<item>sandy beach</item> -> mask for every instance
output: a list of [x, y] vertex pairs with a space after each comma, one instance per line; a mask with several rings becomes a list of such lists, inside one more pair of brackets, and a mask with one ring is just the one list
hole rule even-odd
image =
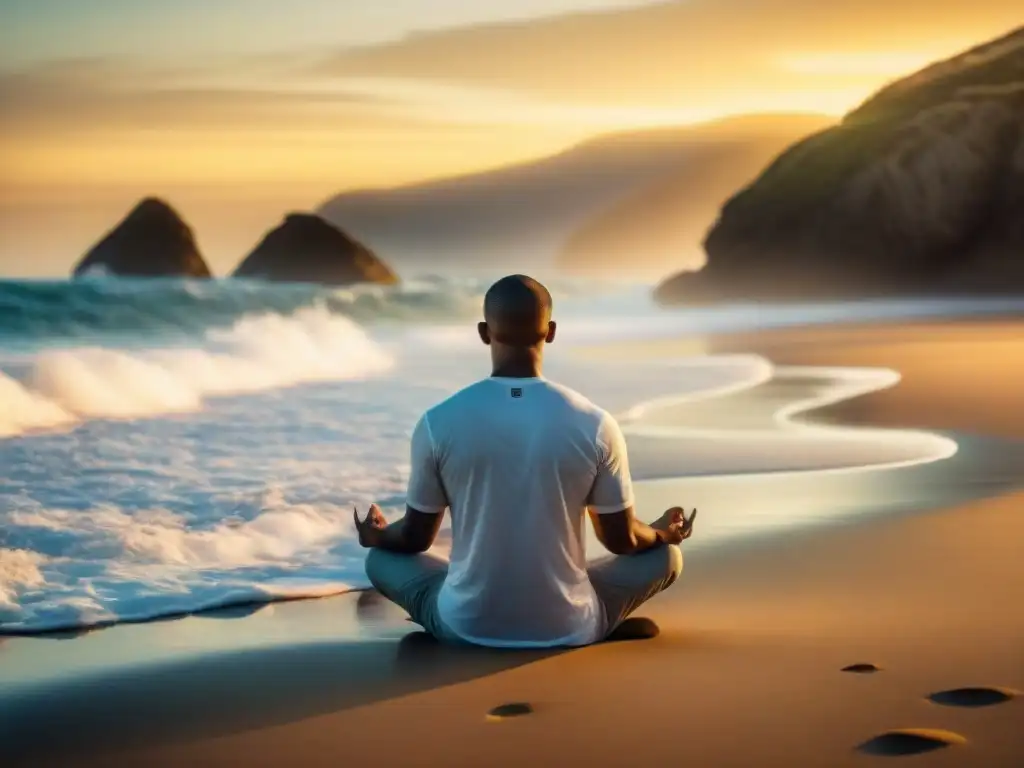
[[[10, 638], [0, 642], [0, 696], [0, 764], [29, 766], [336, 766], [549, 766], [569, 765], [823, 766], [870, 765], [907, 741], [870, 741], [892, 729], [933, 729], [951, 744], [904, 760], [915, 766], [1012, 766], [1024, 764], [1024, 694], [1024, 600], [1024, 492], [1005, 490], [1024, 479], [1024, 464], [1009, 461], [999, 482], [970, 489], [975, 500], [916, 512], [842, 522], [689, 553], [681, 582], [640, 611], [659, 623], [663, 633], [653, 640], [613, 643], [561, 653], [457, 652], [401, 638], [411, 630], [400, 613], [355, 595], [96, 631], [74, 639]], [[713, 351], [761, 353], [777, 364], [890, 367], [903, 374], [900, 385], [826, 410], [820, 417], [849, 424], [955, 430], [955, 434], [994, 436], [1018, 446], [1024, 438], [1024, 322], [999, 321], [789, 330], [712, 340]], [[486, 716], [493, 707], [514, 702], [530, 703], [533, 713], [497, 720]], [[664, 354], [687, 346], [686, 340], [648, 345], [643, 354]], [[877, 665], [872, 673], [841, 671], [854, 663]], [[943, 695], [964, 687], [984, 690]]]

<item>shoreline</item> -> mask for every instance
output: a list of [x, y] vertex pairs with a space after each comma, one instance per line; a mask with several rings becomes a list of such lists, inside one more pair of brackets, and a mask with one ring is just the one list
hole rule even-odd
[[[19, 765], [334, 765], [339, 760], [392, 765], [518, 766], [529, 761], [555, 765], [574, 760], [609, 766], [686, 758], [701, 765], [857, 765], [866, 759], [855, 746], [889, 727], [940, 727], [962, 734], [968, 742], [915, 759], [922, 765], [1008, 765], [1024, 760], [1021, 700], [975, 710], [937, 706], [924, 698], [935, 691], [971, 684], [1024, 690], [1024, 568], [1016, 548], [1024, 533], [1024, 492], [1006, 490], [1024, 476], [1024, 466], [1010, 456], [992, 487], [958, 489], [981, 498], [936, 504], [925, 513], [868, 515], [729, 546], [688, 549], [682, 582], [638, 612], [659, 621], [663, 634], [654, 640], [530, 655], [406, 648], [397, 640], [410, 629], [400, 613], [357, 594], [265, 606], [242, 618], [222, 620], [200, 616], [104, 629], [70, 641], [32, 637], [0, 639], [0, 664], [51, 664], [73, 652], [108, 658], [89, 675], [66, 674], [18, 701], [1, 693], [0, 754]], [[886, 329], [808, 329], [721, 340], [719, 349], [774, 348], [784, 364], [860, 365], [864, 359], [904, 359], [898, 386], [849, 401], [860, 406], [847, 416], [855, 424], [961, 431], [967, 436], [991, 434], [1016, 446], [1024, 439], [1024, 408], [1012, 409], [1016, 365], [1024, 372], [1024, 325], [1003, 322]], [[507, 701], [529, 701], [537, 711], [507, 723], [486, 723], [486, 711]], [[883, 667], [874, 675], [842, 674], [841, 667], [862, 661]], [[989, 348], [957, 366], [948, 352]], [[623, 732], [623, 715], [632, 724], [644, 724], [641, 742]], [[972, 364], [982, 385], [961, 387]], [[657, 724], [670, 726], [662, 739]]]
[[[635, 758], [633, 747], [612, 737], [625, 709], [636, 722], [680, 721], [690, 753], [703, 756], [701, 765], [857, 765], [862, 756], [852, 750], [861, 741], [891, 727], [943, 727], [963, 735], [969, 743], [955, 764], [1010, 765], [1024, 754], [1019, 738], [1021, 701], [1012, 701], [994, 711], [937, 707], [924, 700], [929, 693], [962, 686], [989, 685], [1024, 691], [1024, 667], [1019, 652], [1024, 630], [1016, 608], [1023, 595], [1012, 537], [1005, 538], [969, 592], [986, 599], [965, 600], [963, 584], [954, 595], [955, 611], [934, 587], [946, 569], [906, 572], [906, 539], [946, 557], [953, 571], [977, 570], [977, 560], [957, 558], [948, 538], [959, 531], [963, 514], [996, 523], [1019, 522], [1024, 495], [1019, 493], [970, 505], [821, 531], [800, 531], [787, 540], [733, 549], [726, 557], [688, 556], [685, 593], [666, 593], [641, 612], [658, 620], [663, 634], [653, 641], [599, 645], [572, 651], [518, 653], [403, 647], [401, 619], [385, 608], [378, 638], [280, 643], [261, 648], [208, 651], [154, 665], [122, 666], [41, 689], [22, 699], [14, 717], [0, 718], [0, 756], [15, 766], [260, 765], [333, 765], [341, 757], [369, 764], [432, 765], [444, 755], [445, 764], [517, 766], [553, 749], [560, 762], [580, 753], [592, 765], [624, 765]], [[531, 719], [485, 731], [486, 711], [508, 700], [529, 700], [537, 710]], [[386, 740], [390, 729], [415, 724], [433, 729], [418, 746]], [[852, 663], [876, 663], [882, 671], [861, 681], [839, 669]], [[323, 613], [357, 601], [346, 595], [305, 602]], [[644, 759], [671, 760], [676, 748], [671, 743], [642, 748]], [[851, 586], [848, 572], [856, 561], [872, 563], [869, 577]], [[1010, 578], [1013, 588], [992, 596], [987, 586]], [[747, 732], [752, 743], [739, 744], [726, 735]], [[309, 616], [281, 616], [278, 621], [305, 623]], [[773, 700], [779, 712], [765, 711], [764, 701]]]
[[[766, 376], [750, 383], [644, 401], [631, 406], [621, 422], [628, 437], [725, 438], [736, 440], [739, 429], [755, 438], [772, 438], [774, 434], [834, 435], [835, 441], [867, 434], [871, 427], [818, 417], [851, 401], [898, 386], [901, 374], [891, 369], [871, 368], [852, 370], [846, 367], [777, 366], [765, 359]], [[690, 465], [685, 473], [651, 476], [635, 475], [640, 499], [663, 494], [662, 486], [675, 486], [710, 480], [728, 480], [739, 483], [769, 479], [816, 477], [904, 469], [947, 460], [958, 452], [957, 442], [949, 436], [921, 431], [920, 435], [935, 442], [932, 454], [883, 462], [873, 456], [871, 463], [840, 463], [835, 466], [762, 467], [758, 460], [758, 467], [744, 470], [697, 471]], [[219, 602], [191, 610], [181, 610], [141, 617], [119, 617], [87, 624], [72, 624], [41, 629], [0, 628], [0, 638], [71, 638], [121, 625], [174, 621], [187, 617], [259, 608], [263, 605], [328, 598], [367, 591], [367, 585], [341, 591], [316, 594], [255, 597]], [[734, 403], [752, 395], [758, 410], [769, 416], [756, 428], [739, 425], [700, 428], [691, 424], [692, 414], [671, 414], [682, 405], [727, 412], [734, 407]], [[829, 380], [829, 390], [809, 387], [807, 395], [799, 396], [791, 392], [783, 401], [760, 403], [763, 388], [778, 384], [785, 375]], [[880, 441], [891, 441], [910, 431], [882, 428], [875, 430]], [[771, 535], [772, 529], [746, 531], [744, 536]], [[712, 543], [724, 547], [739, 543], [731, 539]], [[600, 550], [599, 544], [591, 537], [590, 548]], [[705, 342], [713, 343], [716, 337], [703, 338]], [[719, 413], [718, 422], [727, 420]]]
[[899, 385], [817, 411], [816, 418], [891, 427], [971, 432], [1020, 439], [1023, 433], [1020, 421], [1021, 397], [1013, 383], [1024, 381], [1024, 354], [1021, 322], [1000, 318], [973, 318], [938, 322], [912, 322], [899, 326], [898, 336], [887, 326], [784, 329], [716, 337], [710, 348], [715, 354], [741, 349], [770, 357], [775, 365], [839, 365], [896, 368], [901, 374]]

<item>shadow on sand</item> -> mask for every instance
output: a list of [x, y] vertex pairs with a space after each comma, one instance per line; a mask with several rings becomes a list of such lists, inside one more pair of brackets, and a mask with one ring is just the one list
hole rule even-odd
[[0, 696], [0, 765], [32, 765], [66, 756], [223, 735], [280, 724], [480, 678], [566, 652], [562, 650], [508, 651], [442, 646], [420, 631], [399, 639], [345, 640], [204, 655], [194, 658], [82, 676]]

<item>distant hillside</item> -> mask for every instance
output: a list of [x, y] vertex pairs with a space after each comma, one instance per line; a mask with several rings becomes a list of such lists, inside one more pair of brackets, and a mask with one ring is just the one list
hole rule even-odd
[[[390, 263], [398, 269], [450, 269], [492, 271], [496, 265], [525, 269], [554, 264], [571, 236], [585, 223], [639, 191], [679, 175], [683, 169], [707, 155], [724, 158], [723, 148], [762, 143], [764, 137], [784, 134], [791, 140], [822, 124], [821, 117], [770, 115], [736, 118], [699, 126], [641, 131], [600, 137], [553, 156], [496, 170], [391, 189], [353, 192], [336, 196], [320, 207], [319, 214], [378, 252], [387, 253]], [[645, 267], [636, 260], [632, 267]], [[645, 268], [658, 268], [654, 261]]]
[[795, 144], [726, 204], [705, 242], [708, 263], [700, 272], [672, 277], [658, 288], [658, 298], [668, 302], [747, 298], [782, 299], [900, 294], [1024, 293], [1024, 28], [891, 84], [846, 117], [841, 124]]
[[680, 169], [655, 183], [643, 187], [589, 221], [569, 238], [559, 259], [562, 268], [577, 273], [649, 272], [652, 276], [660, 276], [690, 259], [690, 265], [696, 269], [703, 261], [701, 243], [708, 229], [714, 222], [721, 206], [738, 188], [747, 184], [783, 149], [795, 140], [820, 130], [834, 121], [818, 116], [760, 121], [739, 137], [711, 142], [693, 153]]

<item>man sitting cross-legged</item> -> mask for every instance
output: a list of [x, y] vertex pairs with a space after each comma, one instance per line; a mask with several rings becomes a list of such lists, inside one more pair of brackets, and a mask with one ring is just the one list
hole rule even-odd
[[[586, 645], [606, 638], [638, 606], [676, 581], [683, 567], [679, 543], [691, 535], [693, 516], [688, 521], [680, 508], [670, 509], [650, 527], [636, 519], [625, 441], [615, 419], [574, 391], [542, 378], [543, 349], [556, 338], [550, 293], [534, 279], [516, 275], [497, 281], [486, 294], [479, 338], [491, 348], [492, 375], [464, 389], [428, 411], [417, 423], [411, 441], [411, 468], [405, 517], [389, 525], [375, 504], [363, 521], [355, 514], [360, 544], [371, 549], [365, 566], [372, 585], [439, 640], [489, 646], [527, 648]], [[585, 557], [584, 511], [588, 511], [599, 540], [615, 557], [588, 567]], [[437, 535], [445, 509], [451, 512], [452, 536], [450, 562], [426, 553]]]

